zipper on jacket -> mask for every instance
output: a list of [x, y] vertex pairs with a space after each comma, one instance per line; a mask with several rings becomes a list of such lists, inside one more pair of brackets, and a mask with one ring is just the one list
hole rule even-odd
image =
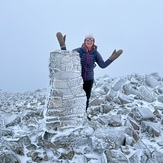
[[87, 52], [87, 56], [86, 67], [84, 79], [86, 82], [86, 80], [87, 74], [86, 76], [87, 73], [88, 65], [90, 62], [90, 54], [91, 53]]

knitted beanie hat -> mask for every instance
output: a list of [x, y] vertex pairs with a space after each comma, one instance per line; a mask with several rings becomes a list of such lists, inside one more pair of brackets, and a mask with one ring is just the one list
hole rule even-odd
[[91, 34], [87, 34], [85, 37], [85, 39], [90, 38], [94, 39], [95, 42], [95, 39], [93, 35], [94, 34], [89, 33]]

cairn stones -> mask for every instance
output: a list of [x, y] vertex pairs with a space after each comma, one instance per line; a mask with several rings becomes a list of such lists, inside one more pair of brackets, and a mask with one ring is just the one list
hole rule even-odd
[[83, 85], [83, 81], [81, 75], [81, 67], [79, 54], [76, 52], [69, 51], [65, 50], [61, 51], [55, 51], [50, 53], [50, 61], [49, 66], [50, 76], [49, 74], [50, 80], [50, 85], [49, 83], [50, 89], [49, 96], [47, 104], [47, 108], [45, 116], [46, 116], [46, 125], [48, 132], [51, 131], [60, 131], [71, 128], [76, 127], [82, 124], [84, 117], [85, 111], [86, 97], [82, 87]]

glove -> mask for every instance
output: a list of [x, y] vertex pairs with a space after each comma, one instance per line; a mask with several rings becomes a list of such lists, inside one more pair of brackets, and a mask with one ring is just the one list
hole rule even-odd
[[62, 50], [66, 50], [66, 46], [65, 43], [66, 39], [66, 35], [63, 36], [61, 32], [57, 32], [56, 35], [57, 38], [60, 46]]
[[123, 52], [123, 50], [119, 49], [121, 50], [116, 51], [115, 49], [112, 54], [109, 58], [112, 62], [113, 61], [119, 57]]

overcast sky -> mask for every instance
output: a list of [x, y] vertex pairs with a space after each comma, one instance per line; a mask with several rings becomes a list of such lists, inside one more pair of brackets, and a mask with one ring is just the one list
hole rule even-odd
[[92, 33], [95, 37], [98, 50], [105, 60], [109, 57], [114, 49], [124, 49], [124, 54], [105, 69], [101, 69], [97, 67], [95, 70], [95, 78], [106, 74], [111, 77], [124, 76], [128, 74], [137, 73], [141, 75], [149, 74], [157, 71], [162, 77], [163, 75], [163, 19], [163, 0], [79, 0], [10, 0], [0, 0], [0, 89], [10, 92], [17, 92], [34, 91], [38, 89], [47, 88], [49, 83], [49, 74], [48, 65], [50, 52], [60, 49], [56, 37], [56, 32], [61, 31], [62, 33], [67, 35], [67, 49], [71, 50], [75, 48], [80, 47], [83, 42], [84, 38], [87, 33]]

